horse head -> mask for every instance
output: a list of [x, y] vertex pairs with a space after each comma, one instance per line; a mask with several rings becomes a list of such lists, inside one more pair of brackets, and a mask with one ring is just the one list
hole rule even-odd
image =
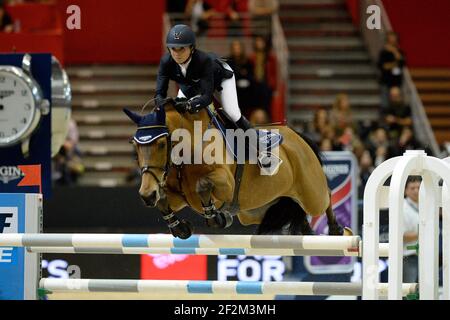
[[125, 108], [124, 113], [137, 125], [137, 129], [133, 137], [130, 141], [134, 146], [137, 154], [137, 159], [141, 174], [141, 184], [139, 194], [147, 206], [155, 207], [160, 199], [167, 176], [170, 164], [170, 145], [169, 130], [166, 124], [166, 116], [164, 108], [158, 108], [146, 115], [142, 116]]

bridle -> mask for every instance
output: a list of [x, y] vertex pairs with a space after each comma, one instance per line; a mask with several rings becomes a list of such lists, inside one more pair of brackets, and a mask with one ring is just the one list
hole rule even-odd
[[[165, 186], [168, 174], [172, 164], [170, 157], [172, 149], [170, 134], [169, 132], [166, 136], [167, 153], [166, 154], [166, 161], [164, 166], [152, 166], [148, 165], [140, 167], [141, 175], [142, 176], [147, 173], [151, 174], [161, 188]], [[140, 129], [161, 128], [164, 128], [168, 130], [168, 127], [163, 125], [157, 125], [155, 126], [138, 127], [138, 131]], [[163, 175], [161, 179], [158, 178], [156, 174], [151, 169], [163, 170]]]

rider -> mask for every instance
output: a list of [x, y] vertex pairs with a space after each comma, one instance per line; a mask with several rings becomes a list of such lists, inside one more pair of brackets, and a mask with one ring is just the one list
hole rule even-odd
[[216, 96], [228, 117], [234, 122], [237, 127], [244, 130], [253, 129], [248, 120], [242, 115], [239, 107], [234, 74], [230, 66], [213, 54], [206, 53], [197, 49], [195, 35], [188, 25], [178, 24], [171, 28], [166, 39], [166, 44], [169, 52], [161, 58], [157, 80], [156, 96], [155, 97], [157, 108], [163, 105], [164, 99], [167, 95], [168, 85], [170, 79], [175, 81], [179, 86], [178, 98], [187, 98], [188, 100], [177, 100], [177, 104], [181, 106], [190, 113], [195, 113], [206, 107], [212, 103], [213, 95]]

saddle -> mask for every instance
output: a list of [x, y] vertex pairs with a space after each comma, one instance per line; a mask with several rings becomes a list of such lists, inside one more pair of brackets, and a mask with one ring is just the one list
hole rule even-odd
[[[239, 145], [236, 135], [232, 134], [227, 134], [227, 129], [231, 129], [235, 130], [236, 128], [235, 124], [231, 121], [222, 109], [215, 109], [212, 104], [206, 108], [211, 121], [220, 132], [225, 142], [227, 151], [232, 155], [235, 161], [242, 160], [249, 160], [251, 153], [256, 151], [258, 155], [270, 153], [280, 145], [283, 143], [283, 136], [279, 133], [264, 129], [255, 129], [255, 139], [257, 143], [251, 143], [250, 139], [245, 139], [244, 150], [239, 150]], [[244, 157], [240, 152], [245, 151]]]

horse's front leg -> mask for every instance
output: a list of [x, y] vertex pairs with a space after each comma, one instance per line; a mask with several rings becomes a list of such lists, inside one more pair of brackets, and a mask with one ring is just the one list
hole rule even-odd
[[165, 220], [168, 226], [170, 231], [174, 237], [179, 237], [177, 238], [185, 239], [189, 238], [192, 234], [194, 229], [192, 224], [188, 221], [184, 219], [179, 219], [171, 208], [171, 206], [168, 200], [167, 193], [157, 202], [157, 208], [161, 211], [163, 219]]
[[225, 228], [230, 227], [233, 221], [233, 217], [227, 213], [218, 210], [215, 205], [213, 197], [213, 192], [217, 200], [224, 202], [230, 202], [232, 199], [233, 185], [233, 181], [230, 181], [230, 176], [234, 180], [231, 174], [225, 169], [217, 169], [206, 176], [199, 179], [196, 186], [196, 191], [200, 198], [202, 203], [204, 216], [208, 226], [218, 228]]

